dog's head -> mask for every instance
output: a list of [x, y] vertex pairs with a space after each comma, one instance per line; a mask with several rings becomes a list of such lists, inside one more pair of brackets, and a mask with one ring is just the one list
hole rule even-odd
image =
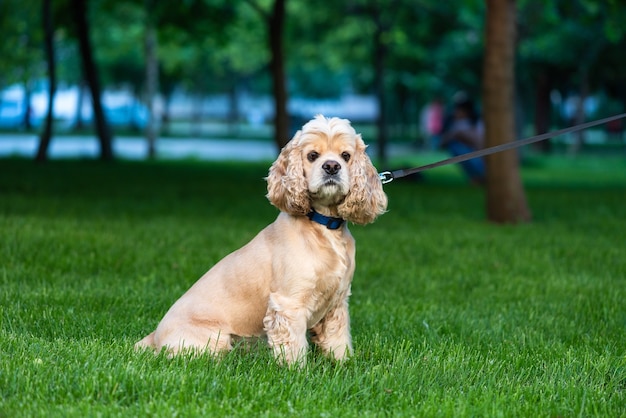
[[282, 150], [279, 156], [270, 168], [268, 178], [268, 198], [272, 204], [281, 210], [293, 215], [305, 215], [310, 212], [313, 206], [322, 206], [334, 209], [343, 219], [359, 224], [366, 224], [371, 222], [386, 210], [387, 199], [377, 172], [365, 151], [366, 146], [347, 120], [336, 118], [328, 118], [318, 115], [304, 126]]

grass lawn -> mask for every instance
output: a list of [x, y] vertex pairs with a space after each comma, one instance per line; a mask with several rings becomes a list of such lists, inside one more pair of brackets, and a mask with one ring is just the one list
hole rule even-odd
[[0, 159], [0, 417], [31, 416], [328, 416], [546, 416], [626, 416], [626, 159], [613, 158], [529, 158], [523, 172], [535, 221], [521, 226], [495, 226], [484, 221], [482, 190], [466, 185], [454, 166], [428, 172], [424, 182], [397, 181], [385, 186], [390, 199], [389, 212], [372, 225], [350, 227], [357, 240], [357, 265], [350, 304], [355, 355], [346, 365], [335, 365], [312, 351], [305, 372], [277, 367], [267, 346], [239, 347], [219, 362], [209, 357], [172, 359], [132, 351], [133, 344], [153, 329], [171, 304], [217, 260], [245, 243], [274, 218], [277, 212], [264, 198], [268, 164], [161, 162], [154, 163], [61, 161], [40, 165], [25, 160]]

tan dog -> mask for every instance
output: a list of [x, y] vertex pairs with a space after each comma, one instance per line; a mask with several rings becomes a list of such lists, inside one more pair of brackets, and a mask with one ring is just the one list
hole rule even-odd
[[352, 353], [348, 306], [351, 282], [355, 268], [355, 243], [345, 221], [361, 224], [369, 223], [386, 210], [387, 200], [377, 173], [365, 151], [366, 146], [347, 120], [318, 115], [304, 126], [284, 148], [269, 170], [267, 197], [281, 212], [275, 221], [264, 229], [248, 244], [225, 257], [198, 280], [169, 310], [153, 332], [137, 343], [136, 347], [166, 348], [172, 355], [184, 350], [208, 350], [213, 353], [231, 349], [233, 337], [266, 337], [277, 358], [290, 364], [304, 364], [308, 345], [307, 330], [311, 330], [311, 339], [326, 354], [338, 360], [344, 359]]

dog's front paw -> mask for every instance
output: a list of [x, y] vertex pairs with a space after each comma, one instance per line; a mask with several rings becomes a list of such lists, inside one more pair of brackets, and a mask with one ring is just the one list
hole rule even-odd
[[295, 319], [299, 316], [290, 315], [283, 311], [279, 311], [269, 308], [263, 321], [264, 329], [267, 335], [269, 345], [272, 347], [275, 356], [280, 363], [292, 366], [303, 367], [306, 363], [306, 356], [308, 348], [308, 343], [306, 337], [306, 319]]

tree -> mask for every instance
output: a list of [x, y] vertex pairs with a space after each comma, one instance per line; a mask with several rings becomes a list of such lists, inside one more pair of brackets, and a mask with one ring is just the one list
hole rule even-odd
[[56, 65], [54, 49], [54, 29], [52, 19], [52, 9], [51, 0], [43, 0], [42, 19], [44, 28], [45, 40], [44, 46], [47, 63], [48, 73], [48, 109], [44, 129], [41, 134], [38, 148], [36, 156], [36, 161], [43, 161], [47, 159], [47, 153], [52, 134], [54, 102], [54, 98], [56, 90]]
[[[486, 36], [483, 81], [484, 118], [486, 131], [486, 146], [491, 147], [515, 140], [514, 92], [515, 84], [514, 61], [515, 61], [516, 7], [515, 0], [487, 0]], [[489, 220], [498, 223], [516, 223], [529, 221], [531, 217], [521, 180], [519, 169], [519, 157], [516, 151], [512, 150], [487, 156], [487, 216]]]
[[268, 40], [271, 53], [270, 65], [270, 69], [272, 76], [272, 87], [275, 103], [275, 138], [279, 147], [281, 148], [292, 138], [289, 138], [289, 117], [287, 109], [287, 102], [288, 98], [286, 84], [285, 62], [283, 42], [283, 36], [286, 16], [285, 7], [286, 0], [274, 0], [271, 14], [268, 17], [267, 23], [269, 28]]
[[[387, 142], [399, 136], [405, 141], [411, 133], [404, 125], [419, 125], [419, 105], [436, 96], [451, 96], [456, 90], [479, 85], [482, 50], [477, 28], [482, 26], [482, 10], [474, 5], [463, 5], [462, 13], [446, 4], [435, 0], [351, 0], [344, 2], [326, 2], [323, 8], [304, 7], [289, 20], [297, 22], [297, 31], [290, 32], [286, 39], [298, 39], [297, 48], [288, 54], [291, 59], [298, 57], [290, 63], [290, 75], [301, 73], [302, 68], [312, 67], [309, 73], [322, 71], [327, 74], [324, 87], [338, 85], [335, 95], [350, 92], [375, 95], [378, 112], [376, 122], [376, 147], [381, 166], [387, 165]], [[301, 71], [293, 70], [297, 65]]]
[[155, 101], [158, 89], [159, 81], [159, 73], [157, 53], [157, 31], [152, 12], [154, 8], [154, 0], [145, 0], [144, 2], [146, 15], [144, 32], [145, 68], [146, 103], [148, 111], [148, 119], [145, 132], [146, 139], [148, 146], [148, 158], [152, 159], [156, 157], [156, 139], [158, 134], [157, 129], [157, 119], [155, 113]]
[[378, 114], [376, 119], [378, 156], [382, 166], [387, 166], [388, 120], [388, 101], [387, 64], [391, 47], [391, 39], [390, 32], [395, 20], [399, 15], [399, 2], [395, 0], [390, 3], [377, 0], [359, 0], [348, 3], [346, 13], [356, 16], [360, 20], [356, 31], [352, 34], [359, 39], [366, 37], [365, 44], [370, 47], [367, 65], [373, 69], [372, 86], [378, 105]]
[[273, 0], [271, 8], [268, 12], [253, 0], [248, 0], [248, 4], [256, 10], [264, 21], [267, 29], [267, 40], [270, 53], [270, 60], [269, 65], [272, 81], [272, 91], [274, 99], [274, 116], [275, 138], [278, 147], [281, 148], [290, 140], [289, 135], [289, 117], [287, 109], [287, 104], [288, 96], [286, 84], [285, 58], [284, 53], [283, 37], [286, 18], [286, 0]]
[[[572, 114], [552, 116], [551, 92], [558, 91], [564, 98], [571, 95], [581, 98], [589, 94], [595, 94], [604, 91], [611, 97], [615, 80], [622, 84], [624, 78], [620, 69], [625, 65], [623, 50], [619, 43], [623, 41], [625, 32], [623, 23], [626, 16], [626, 10], [620, 1], [594, 2], [583, 0], [550, 0], [539, 3], [531, 0], [519, 0], [519, 44], [520, 76], [518, 81], [524, 87], [522, 91], [535, 92], [532, 96], [524, 98], [530, 107], [534, 106], [534, 122], [536, 134], [548, 131], [551, 123], [569, 124], [579, 122], [586, 116], [581, 105]], [[577, 140], [573, 142], [572, 151], [576, 151], [581, 145], [583, 137], [575, 134]], [[540, 144], [541, 149], [547, 152], [550, 148], [550, 141], [545, 141]], [[576, 102], [582, 104], [582, 99]], [[613, 76], [618, 75], [617, 80]]]
[[87, 0], [73, 0], [72, 3], [75, 15], [76, 25], [83, 71], [86, 80], [91, 93], [92, 103], [96, 125], [96, 129], [100, 144], [100, 160], [108, 161], [113, 159], [112, 142], [112, 136], [109, 129], [104, 112], [101, 100], [101, 90], [99, 77], [92, 53], [92, 47], [90, 39], [89, 21], [87, 15]]
[[[136, 0], [124, 2], [106, 0], [99, 3], [98, 14], [94, 20], [94, 41], [97, 46], [98, 56], [104, 81], [110, 85], [130, 87], [136, 98], [141, 98], [148, 111], [145, 135], [148, 146], [148, 158], [154, 157], [156, 150], [155, 142], [159, 134], [158, 118], [162, 116], [164, 124], [168, 118], [168, 105], [175, 87], [186, 87], [200, 97], [212, 85], [223, 85], [215, 79], [221, 70], [216, 56], [226, 37], [223, 33], [232, 20], [234, 5], [224, 0], [190, 0], [174, 4], [149, 0]], [[164, 99], [163, 114], [158, 115], [155, 103], [159, 91]], [[138, 128], [135, 121], [131, 121], [131, 128]]]
[[43, 71], [45, 67], [41, 65], [44, 59], [42, 55], [43, 31], [40, 22], [42, 8], [39, 2], [25, 2], [18, 0], [2, 0], [0, 4], [0, 34], [3, 40], [0, 45], [0, 89], [15, 83], [21, 83], [24, 88], [24, 95], [22, 109], [22, 124], [28, 131], [31, 127], [31, 98], [34, 82], [38, 77], [43, 77]]
[[388, 46], [385, 37], [385, 33], [389, 30], [388, 23], [383, 20], [383, 15], [382, 10], [376, 10], [373, 18], [375, 26], [373, 43], [374, 47], [373, 59], [374, 73], [374, 88], [379, 105], [379, 112], [377, 120], [378, 140], [378, 156], [381, 161], [383, 166], [387, 166], [387, 155], [386, 151], [388, 139], [388, 134], [387, 127], [388, 123], [387, 118], [387, 97], [386, 74], [386, 64], [388, 52]]

